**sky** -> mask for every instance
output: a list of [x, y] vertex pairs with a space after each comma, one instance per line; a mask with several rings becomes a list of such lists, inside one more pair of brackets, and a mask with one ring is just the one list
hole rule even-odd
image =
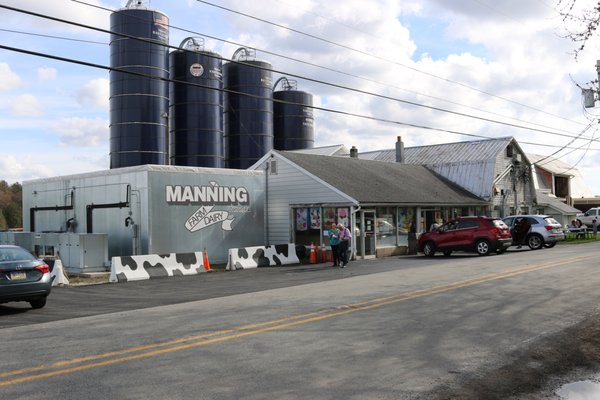
[[[597, 78], [596, 59], [600, 57], [600, 39], [593, 38], [576, 58], [574, 52], [578, 45], [565, 37], [567, 27], [560, 15], [558, 0], [346, 0], [339, 2], [320, 0], [169, 0], [144, 1], [150, 8], [165, 13], [170, 19], [170, 46], [178, 46], [186, 37], [204, 37], [205, 48], [229, 60], [239, 47], [256, 48], [256, 58], [270, 62], [275, 70], [274, 83], [281, 75], [297, 81], [298, 89], [312, 94], [315, 106], [340, 112], [315, 111], [315, 146], [338, 144], [357, 147], [359, 152], [392, 148], [400, 135], [406, 147], [513, 136], [527, 153], [553, 156], [579, 169], [592, 193], [600, 196], [600, 157], [599, 108], [583, 108], [581, 90]], [[0, 180], [12, 182], [109, 169], [109, 71], [6, 49], [0, 49]], [[0, 45], [107, 66], [109, 62], [109, 34], [0, 7]], [[0, 0], [0, 6], [11, 7], [109, 31], [110, 12], [124, 7], [128, 1], [96, 0]], [[576, 7], [592, 7], [596, 0], [577, 0]]]

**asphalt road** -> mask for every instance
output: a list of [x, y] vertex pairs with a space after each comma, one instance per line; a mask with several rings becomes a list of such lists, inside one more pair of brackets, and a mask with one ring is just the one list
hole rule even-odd
[[459, 393], [464, 384], [513, 364], [516, 353], [536, 347], [538, 343], [597, 315], [600, 245], [593, 243], [574, 246], [564, 245], [538, 251], [510, 251], [500, 256], [398, 257], [350, 263], [347, 269], [330, 268], [324, 265], [269, 268], [248, 271], [220, 272], [198, 276], [71, 288], [55, 288], [45, 309], [31, 311], [26, 303], [11, 303], [0, 307], [0, 398], [13, 399], [327, 399], [421, 399], [444, 398], [444, 393]]

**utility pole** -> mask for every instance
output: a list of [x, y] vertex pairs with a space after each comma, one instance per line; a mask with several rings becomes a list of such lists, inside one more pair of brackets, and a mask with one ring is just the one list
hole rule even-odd
[[[596, 93], [597, 95], [598, 91], [593, 89], [594, 88], [583, 89], [582, 87], [582, 92], [584, 103], [584, 107], [587, 108], [591, 108], [595, 107], [596, 97], [597, 99]], [[597, 60], [596, 65], [597, 78], [596, 83], [600, 82], [600, 60]]]

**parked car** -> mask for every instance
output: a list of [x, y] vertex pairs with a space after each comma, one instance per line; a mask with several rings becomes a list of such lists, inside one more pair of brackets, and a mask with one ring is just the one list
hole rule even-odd
[[[565, 234], [560, 223], [550, 216], [544, 215], [516, 215], [503, 218], [503, 220], [511, 229], [511, 233], [515, 220], [518, 218], [524, 218], [530, 223], [530, 229], [523, 239], [523, 244], [526, 244], [530, 249], [535, 250], [544, 247], [554, 247], [558, 241], [565, 240]], [[515, 241], [513, 244], [518, 245]]]
[[52, 280], [48, 265], [43, 261], [38, 259], [22, 247], [10, 245], [0, 245], [0, 303], [19, 301], [24, 301], [29, 302], [32, 308], [41, 308], [45, 306], [47, 297], [51, 293]]
[[481, 256], [490, 254], [492, 252], [503, 253], [512, 243], [512, 239], [509, 228], [500, 218], [486, 217], [461, 217], [444, 224], [430, 231], [420, 235], [418, 241], [418, 251], [423, 252], [425, 256], [433, 257], [437, 251], [442, 252], [445, 256], [449, 256], [453, 251], [458, 251], [475, 252]]

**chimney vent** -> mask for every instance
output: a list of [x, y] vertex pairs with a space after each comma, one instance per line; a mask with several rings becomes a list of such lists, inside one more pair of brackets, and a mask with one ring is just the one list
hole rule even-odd
[[396, 162], [400, 163], [404, 163], [405, 162], [404, 151], [404, 145], [401, 139], [401, 136], [397, 136], [396, 149]]
[[353, 147], [350, 150], [350, 157], [353, 158], [358, 158], [358, 150], [355, 146], [351, 146]]

